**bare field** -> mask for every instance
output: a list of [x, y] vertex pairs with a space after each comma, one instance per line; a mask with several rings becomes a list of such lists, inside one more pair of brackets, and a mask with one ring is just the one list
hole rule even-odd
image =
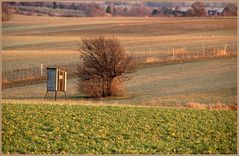
[[28, 68], [32, 66], [39, 66], [40, 68], [40, 64], [44, 64], [44, 65], [53, 63], [57, 64], [57, 62], [61, 62], [60, 63], [64, 62], [75, 61], [73, 62], [79, 61], [79, 52], [77, 51], [49, 51], [45, 52], [41, 51], [37, 51], [29, 50], [30, 51], [24, 50], [21, 50], [17, 51], [3, 51], [2, 54], [4, 57], [3, 66], [4, 70], [12, 70], [20, 67], [21, 68]]
[[[82, 18], [47, 17], [34, 17], [16, 15], [12, 21], [3, 24], [3, 69], [6, 69], [35, 64], [37, 65], [51, 61], [60, 63], [67, 62], [73, 62], [72, 58], [75, 58], [81, 38], [96, 37], [100, 35], [110, 36], [114, 36], [120, 39], [120, 40], [128, 52], [136, 53], [163, 52], [161, 53], [171, 52], [173, 48], [177, 49], [182, 48], [188, 51], [201, 51], [204, 49], [211, 49], [215, 48], [222, 49], [227, 45], [228, 50], [236, 50], [236, 18], [178, 18], [130, 17], [104, 17]], [[26, 52], [27, 56], [26, 58], [20, 57], [18, 53], [24, 54], [22, 53]], [[67, 55], [61, 55], [62, 51], [66, 51]], [[49, 54], [47, 59], [44, 53]], [[10, 59], [11, 55], [15, 56]], [[8, 54], [10, 50], [12, 54]], [[50, 55], [54, 53], [57, 55]], [[20, 62], [16, 64], [15, 62]]]

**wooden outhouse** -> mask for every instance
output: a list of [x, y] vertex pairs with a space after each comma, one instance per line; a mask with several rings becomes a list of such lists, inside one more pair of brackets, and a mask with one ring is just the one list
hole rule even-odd
[[46, 100], [47, 96], [47, 95], [49, 91], [54, 91], [55, 93], [55, 101], [56, 99], [58, 90], [59, 91], [61, 91], [65, 93], [65, 99], [66, 97], [66, 92], [67, 72], [63, 70], [55, 68], [47, 68], [47, 91], [45, 97]]

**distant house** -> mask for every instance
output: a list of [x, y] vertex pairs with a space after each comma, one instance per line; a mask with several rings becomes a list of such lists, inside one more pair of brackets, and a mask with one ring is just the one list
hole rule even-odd
[[223, 8], [214, 8], [216, 9], [211, 8], [207, 8], [208, 14], [209, 17], [214, 16], [221, 16], [222, 14]]
[[180, 7], [179, 9], [173, 8], [172, 9], [172, 14], [175, 16], [185, 16], [187, 12], [188, 9], [190, 9], [190, 7]]
[[218, 12], [217, 10], [208, 10], [208, 16], [217, 16]]

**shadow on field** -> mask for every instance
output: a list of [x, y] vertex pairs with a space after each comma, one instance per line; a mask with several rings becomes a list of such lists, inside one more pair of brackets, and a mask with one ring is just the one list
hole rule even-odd
[[99, 98], [91, 96], [83, 95], [73, 95], [75, 96], [71, 96], [66, 99], [79, 100], [85, 100], [100, 101], [98, 100], [103, 101], [107, 101], [111, 102], [111, 101], [113, 102], [119, 100], [129, 100], [133, 98], [135, 96], [130, 95], [132, 96], [115, 96], [103, 97]]
[[80, 99], [89, 100], [100, 100], [100, 98], [92, 97], [94, 96], [80, 95], [74, 95], [76, 96], [67, 97], [73, 100], [82, 100]]

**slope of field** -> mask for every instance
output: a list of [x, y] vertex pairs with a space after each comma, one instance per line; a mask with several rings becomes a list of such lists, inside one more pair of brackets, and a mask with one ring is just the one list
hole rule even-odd
[[[224, 49], [225, 44], [227, 44], [227, 50], [236, 50], [236, 18], [168, 18], [152, 17], [148, 18], [140, 17], [103, 17], [81, 18], [47, 17], [24, 16], [16, 15], [13, 20], [3, 24], [3, 69], [12, 68], [34, 64], [39, 65], [42, 63], [47, 63], [50, 58], [53, 63], [70, 62], [77, 52], [81, 38], [87, 38], [96, 37], [102, 35], [109, 37], [113, 36], [119, 38], [125, 48], [129, 52], [138, 53], [161, 52], [172, 51], [173, 48], [177, 49], [182, 48], [188, 51], [199, 52], [208, 49]], [[44, 56], [48, 51], [55, 52], [56, 56], [50, 56], [46, 59]], [[27, 55], [31, 58], [18, 57], [19, 53]], [[12, 55], [7, 54], [10, 50]]]
[[3, 133], [2, 145], [3, 149], [3, 153], [18, 154], [47, 154], [67, 153], [90, 154], [102, 154], [113, 153], [130, 154], [135, 153], [139, 154], [158, 153], [168, 154], [177, 153], [191, 154], [202, 153], [200, 154], [211, 153], [234, 154], [237, 152], [236, 147], [236, 111], [198, 110], [165, 108], [129, 107], [99, 106], [89, 106], [49, 105], [22, 105], [10, 103], [4, 103], [3, 108], [3, 123], [2, 127]]
[[209, 104], [214, 103], [235, 104], [236, 102], [237, 89], [236, 80], [236, 74], [237, 70], [236, 65], [236, 59], [222, 59], [220, 60], [208, 61], [204, 61], [198, 62], [164, 66], [160, 67], [153, 67], [140, 70], [132, 75], [132, 80], [128, 84], [130, 90], [130, 94], [134, 96], [132, 100], [136, 103], [141, 100], [144, 103], [159, 105], [170, 105], [183, 104], [191, 102], [196, 102]]
[[[218, 103], [227, 104], [236, 104], [237, 88], [236, 83], [237, 61], [235, 57], [231, 59], [222, 59], [187, 63], [181, 64], [158, 66], [138, 69], [136, 72], [129, 75], [130, 79], [126, 84], [128, 91], [128, 95], [124, 98], [107, 98], [99, 100], [99, 102], [122, 104], [136, 104], [151, 105], [170, 106], [183, 105], [191, 102], [195, 102], [207, 104], [214, 104]], [[33, 85], [4, 89], [2, 94], [4, 99], [43, 99], [46, 91], [46, 83]], [[77, 87], [77, 79], [73, 79], [67, 81], [67, 93], [68, 99], [75, 100], [85, 100], [81, 98], [85, 95], [78, 92]], [[63, 97], [64, 93], [59, 93], [60, 100]], [[53, 92], [48, 95], [51, 99], [53, 96]], [[95, 101], [94, 99], [90, 100], [88, 101]]]

